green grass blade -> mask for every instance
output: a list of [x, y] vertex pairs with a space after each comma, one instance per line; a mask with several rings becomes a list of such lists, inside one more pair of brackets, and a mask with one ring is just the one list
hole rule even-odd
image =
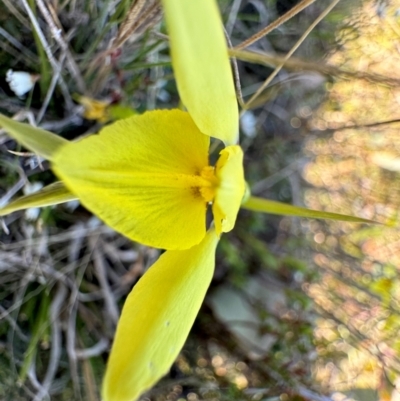
[[[32, 32], [34, 40], [36, 45], [37, 51], [39, 57], [40, 75], [39, 86], [40, 84], [41, 95], [43, 99], [50, 85], [51, 80], [52, 76], [52, 71], [50, 63], [48, 59], [42, 43], [36, 31], [34, 26], [32, 26]], [[35, 0], [28, 0], [29, 5], [32, 11], [35, 16], [37, 15], [36, 9], [36, 5]]]
[[362, 223], [381, 224], [374, 221], [353, 216], [308, 209], [265, 199], [251, 196], [241, 207], [250, 210], [265, 213], [279, 215], [302, 217], [310, 218], [325, 219]]
[[45, 294], [42, 299], [40, 303], [35, 321], [32, 332], [30, 341], [27, 350], [24, 355], [24, 359], [21, 366], [19, 374], [19, 384], [22, 385], [27, 377], [29, 370], [36, 356], [38, 347], [42, 337], [46, 334], [47, 328], [49, 325], [49, 317], [50, 297]]
[[57, 182], [47, 186], [35, 193], [29, 195], [23, 196], [13, 201], [4, 207], [0, 209], [0, 216], [3, 216], [12, 212], [29, 208], [36, 207], [41, 207], [58, 204], [77, 199], [77, 197], [73, 194], [66, 188], [62, 182]]
[[53, 155], [57, 149], [68, 142], [68, 141], [50, 132], [37, 127], [34, 127], [28, 124], [15, 121], [1, 114], [0, 115], [0, 126], [6, 130], [8, 134], [23, 145], [30, 150], [47, 159], [51, 160]]

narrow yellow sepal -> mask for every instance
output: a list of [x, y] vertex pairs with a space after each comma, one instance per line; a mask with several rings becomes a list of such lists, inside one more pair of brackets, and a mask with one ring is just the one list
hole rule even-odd
[[180, 96], [200, 131], [207, 135], [221, 139], [227, 145], [236, 144], [238, 139], [238, 108], [235, 90], [226, 42], [217, 4], [214, 0], [163, 0], [168, 31], [170, 39], [172, 62]]
[[222, 232], [228, 232], [232, 230], [235, 224], [237, 215], [246, 190], [246, 185], [244, 177], [243, 162], [243, 150], [237, 145], [225, 147], [220, 153], [220, 157], [217, 162], [215, 170], [216, 177], [220, 181], [213, 204], [213, 211], [215, 227], [218, 235]]
[[381, 223], [374, 221], [354, 216], [335, 213], [328, 212], [309, 209], [279, 202], [261, 198], [250, 196], [245, 203], [241, 205], [242, 208], [254, 211], [270, 214], [301, 217], [320, 219], [327, 219], [341, 221], [364, 223], [381, 224]]
[[36, 192], [28, 195], [23, 196], [11, 202], [2, 208], [0, 208], [0, 217], [16, 211], [36, 207], [43, 207], [62, 203], [77, 199], [77, 197], [73, 194], [66, 188], [62, 182], [57, 182], [47, 186]]
[[209, 137], [200, 132], [188, 113], [177, 110], [157, 110], [116, 122], [106, 127], [97, 135], [93, 135], [76, 142], [69, 142], [58, 151], [53, 160], [52, 167], [55, 172], [72, 192], [79, 198], [82, 204], [103, 220], [111, 227], [132, 239], [150, 246], [167, 249], [186, 249], [200, 242], [206, 233], [206, 203], [198, 189], [205, 183], [200, 174], [204, 167], [208, 166], [208, 157]]
[[4, 128], [10, 136], [26, 147], [28, 149], [47, 159], [51, 160], [55, 152], [63, 145], [68, 142], [68, 141], [46, 130], [13, 120], [1, 114], [0, 115], [0, 127]]
[[215, 264], [215, 250], [218, 240], [214, 230], [210, 230], [200, 244], [188, 250], [182, 251], [167, 251], [160, 258], [138, 282], [126, 300], [117, 329], [104, 380], [102, 395], [104, 401], [134, 401], [145, 391], [155, 384], [162, 376], [166, 374], [182, 348], [202, 303], [212, 278]]

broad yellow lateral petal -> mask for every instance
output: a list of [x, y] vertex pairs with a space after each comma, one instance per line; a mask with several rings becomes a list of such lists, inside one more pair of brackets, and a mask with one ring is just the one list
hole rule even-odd
[[243, 164], [243, 152], [241, 148], [237, 146], [229, 146], [225, 148], [220, 152], [220, 156], [215, 169], [215, 174], [219, 180], [219, 184], [213, 204], [213, 209], [214, 221], [217, 233], [228, 232], [233, 229], [242, 200], [246, 190], [246, 185], [244, 177]]
[[214, 230], [210, 230], [199, 245], [184, 251], [167, 251], [160, 258], [139, 281], [132, 290], [123, 308], [122, 315], [118, 325], [103, 384], [102, 396], [104, 401], [133, 401], [165, 375], [178, 355], [187, 337], [202, 303], [212, 278], [215, 264], [215, 250], [218, 240]]
[[226, 144], [236, 144], [238, 137], [238, 108], [229, 57], [222, 24], [215, 0], [163, 0], [167, 25], [170, 39], [172, 62], [181, 99], [202, 133], [221, 139]]
[[209, 137], [201, 134], [188, 113], [177, 110], [154, 111], [119, 121], [104, 128], [99, 134], [88, 137], [76, 142], [70, 142], [59, 150], [53, 160], [53, 170], [65, 183], [72, 193], [78, 196], [82, 204], [116, 230], [134, 240], [151, 246], [168, 249], [186, 249], [200, 242], [206, 231], [206, 203], [197, 188], [203, 184], [207, 185], [200, 176], [202, 169], [208, 165]]

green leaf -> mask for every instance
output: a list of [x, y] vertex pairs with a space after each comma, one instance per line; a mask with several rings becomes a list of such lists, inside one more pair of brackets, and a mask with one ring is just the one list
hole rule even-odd
[[41, 207], [58, 204], [77, 199], [77, 197], [73, 194], [66, 188], [62, 182], [57, 182], [43, 188], [37, 192], [29, 195], [23, 196], [13, 201], [4, 207], [0, 209], [0, 216], [6, 215], [15, 211], [22, 210], [33, 207]]
[[108, 109], [110, 115], [113, 120], [115, 120], [124, 119], [132, 116], [137, 114], [137, 112], [133, 109], [128, 106], [120, 105], [110, 105]]
[[37, 351], [40, 342], [43, 337], [46, 333], [49, 326], [49, 317], [50, 297], [45, 294], [41, 300], [40, 304], [36, 311], [36, 317], [32, 332], [31, 338], [23, 359], [19, 374], [19, 384], [24, 383], [33, 362], [36, 356]]
[[50, 132], [37, 127], [34, 127], [28, 124], [15, 121], [1, 114], [0, 115], [0, 127], [4, 128], [10, 136], [26, 147], [28, 149], [47, 159], [51, 160], [53, 155], [57, 150], [59, 148], [68, 142], [68, 141]]
[[326, 219], [363, 223], [382, 224], [374, 221], [353, 216], [308, 209], [278, 202], [251, 196], [241, 207], [245, 209], [271, 214], [279, 215], [303, 217], [309, 218]]

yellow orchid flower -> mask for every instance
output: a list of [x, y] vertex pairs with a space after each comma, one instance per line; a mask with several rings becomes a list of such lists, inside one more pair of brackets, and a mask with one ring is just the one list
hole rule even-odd
[[243, 155], [239, 146], [233, 145], [223, 149], [215, 168], [208, 165], [209, 137], [201, 133], [187, 112], [176, 110], [157, 110], [119, 121], [104, 128], [98, 135], [94, 135], [77, 142], [68, 142], [51, 156], [52, 167], [55, 172], [84, 205], [112, 227], [135, 241], [151, 246], [166, 249], [187, 249], [199, 243], [206, 235], [206, 211], [208, 203], [212, 202], [216, 231], [218, 235], [233, 228], [245, 189], [242, 161]]
[[[62, 182], [45, 188], [39, 193], [15, 201], [0, 210], [0, 215], [28, 207], [53, 204], [77, 198], [90, 210], [119, 232], [136, 241], [167, 250], [139, 281], [127, 298], [117, 329], [104, 380], [102, 395], [104, 401], [134, 401], [166, 374], [182, 348], [203, 300], [212, 278], [215, 261], [215, 251], [220, 234], [232, 230], [246, 190], [243, 169], [243, 152], [237, 144], [238, 126], [238, 110], [227, 48], [217, 7], [214, 0], [189, 1], [177, 0], [163, 0], [171, 44], [172, 59], [180, 95], [189, 112], [174, 110], [153, 111], [116, 122], [104, 128], [100, 133], [75, 142], [69, 142], [46, 131], [19, 123], [0, 115], [0, 125], [25, 146], [51, 161], [52, 168]], [[307, 210], [251, 197], [242, 205], [251, 210], [280, 214], [365, 221], [357, 218]], [[220, 139], [227, 145], [221, 152], [215, 167], [209, 166], [208, 157], [210, 135]], [[207, 231], [206, 220], [207, 207], [211, 204], [215, 224]]]
[[[51, 194], [56, 203], [63, 199], [68, 200], [75, 196], [90, 210], [119, 232], [138, 242], [167, 250], [134, 287], [122, 311], [104, 380], [102, 394], [105, 401], [132, 401], [149, 388], [167, 372], [183, 346], [212, 278], [215, 261], [215, 250], [220, 234], [232, 230], [246, 189], [243, 170], [243, 152], [237, 144], [238, 126], [238, 110], [229, 59], [217, 6], [213, 0], [199, 2], [164, 1], [171, 40], [172, 57], [180, 93], [189, 112], [174, 110], [153, 111], [119, 121], [104, 128], [100, 133], [75, 142], [69, 142], [37, 128], [33, 135], [26, 135], [27, 126], [1, 117], [0, 122], [21, 143], [50, 160], [52, 169], [65, 185], [54, 185], [41, 195], [22, 200], [26, 204], [50, 204], [47, 195]], [[221, 139], [229, 145], [222, 150], [215, 167], [209, 165], [208, 154], [211, 135]], [[206, 214], [209, 203], [213, 205], [214, 226], [207, 231]], [[2, 209], [3, 213], [18, 210], [21, 201]]]

